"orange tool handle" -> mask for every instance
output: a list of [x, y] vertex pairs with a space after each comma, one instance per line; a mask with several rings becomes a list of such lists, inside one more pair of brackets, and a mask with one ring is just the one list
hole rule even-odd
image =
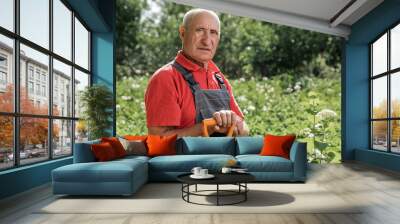
[[[209, 137], [208, 128], [210, 126], [214, 126], [218, 124], [214, 118], [207, 118], [209, 119], [205, 119], [202, 121], [203, 125], [203, 137]], [[235, 125], [231, 125], [233, 126], [230, 126], [227, 132], [227, 136], [232, 137], [234, 131]]]

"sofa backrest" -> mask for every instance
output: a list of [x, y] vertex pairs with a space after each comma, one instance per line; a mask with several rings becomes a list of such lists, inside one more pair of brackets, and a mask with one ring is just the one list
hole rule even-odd
[[218, 154], [235, 155], [235, 139], [231, 137], [184, 137], [177, 140], [177, 154], [187, 154], [191, 155], [200, 154]]
[[73, 159], [73, 163], [77, 163], [94, 162], [96, 161], [94, 155], [91, 150], [91, 145], [100, 143], [100, 140], [94, 140], [92, 141], [88, 141], [80, 143], [75, 143], [74, 148]]
[[236, 155], [251, 154], [258, 154], [260, 153], [263, 146], [264, 138], [265, 137], [259, 136], [253, 136], [249, 137], [236, 137]]

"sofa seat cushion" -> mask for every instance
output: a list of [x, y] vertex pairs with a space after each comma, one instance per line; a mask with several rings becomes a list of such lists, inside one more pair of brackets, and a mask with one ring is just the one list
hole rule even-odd
[[134, 155], [130, 155], [113, 161], [113, 162], [118, 161], [124, 161], [128, 162], [137, 160], [139, 161], [148, 162], [148, 161], [150, 158], [151, 157], [143, 156]]
[[243, 168], [247, 168], [249, 172], [293, 172], [293, 165], [292, 161], [289, 160], [282, 157], [274, 156], [270, 156], [250, 155], [240, 155], [236, 156], [237, 161], [238, 159], [239, 165]]
[[230, 155], [205, 154], [203, 155], [181, 155], [165, 156], [161, 156], [155, 157], [149, 160], [149, 170], [152, 172], [158, 171], [167, 172], [190, 172], [193, 167], [200, 167], [205, 168], [210, 170], [208, 171], [214, 172], [218, 171], [226, 164], [229, 159], [236, 159]]
[[147, 170], [147, 163], [139, 159], [125, 159], [105, 162], [100, 162], [80, 163], [72, 164], [57, 168], [52, 172], [53, 176], [53, 181], [64, 182], [131, 182], [133, 176], [140, 175], [147, 176], [147, 173], [143, 173]]

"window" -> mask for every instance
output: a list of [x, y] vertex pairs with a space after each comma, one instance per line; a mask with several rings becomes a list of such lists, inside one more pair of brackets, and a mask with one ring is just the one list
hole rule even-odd
[[75, 41], [76, 39], [75, 46], [75, 60], [77, 64], [84, 68], [88, 70], [89, 68], [89, 33], [87, 30], [77, 18], [75, 18]]
[[[54, 70], [54, 77], [53, 90], [55, 94], [54, 96], [53, 103], [59, 103], [58, 98], [60, 93], [60, 99], [63, 104], [64, 102], [64, 96], [67, 95], [72, 95], [71, 89], [65, 89], [65, 84], [68, 83], [72, 84], [72, 67], [65, 64], [55, 59], [53, 60]], [[72, 108], [67, 108], [66, 112], [67, 113], [62, 116], [66, 115], [64, 116], [72, 117]], [[60, 112], [58, 108], [57, 110], [53, 110], [53, 114], [61, 113]], [[70, 100], [69, 104], [72, 104], [72, 98], [71, 98], [67, 100]]]
[[42, 85], [42, 96], [46, 97], [46, 86]]
[[7, 59], [5, 55], [0, 55], [0, 67], [6, 68], [7, 66]]
[[[12, 39], [5, 36], [0, 33], [0, 92], [0, 113], [5, 112], [12, 113], [14, 110], [14, 90], [13, 75], [14, 77], [12, 62], [14, 48], [14, 44]], [[3, 18], [2, 11], [3, 1], [0, 1], [0, 22]], [[1, 168], [1, 159], [0, 161], [0, 170]], [[1, 145], [0, 150], [1, 152]]]
[[[82, 139], [87, 139], [86, 125], [75, 126], [80, 123], [79, 113], [74, 113], [74, 106], [79, 98], [80, 88], [89, 84], [91, 74], [90, 67], [90, 51], [91, 47], [90, 38], [91, 34], [85, 23], [81, 21], [66, 1], [58, 0], [0, 0], [0, 26], [5, 29], [0, 29], [0, 83], [6, 83], [7, 88], [2, 89], [0, 84], [0, 124], [2, 130], [0, 134], [0, 170], [8, 169], [61, 157], [72, 155], [73, 145], [77, 138]], [[19, 87], [15, 88], [15, 76], [19, 82]], [[14, 8], [14, 2], [18, 3], [19, 7]], [[18, 74], [13, 70], [18, 66]], [[19, 94], [15, 94], [15, 89], [19, 89]], [[19, 108], [18, 112], [14, 111], [14, 107]], [[19, 57], [19, 62], [13, 59]], [[19, 10], [15, 14], [14, 9]], [[14, 24], [14, 20], [20, 22]], [[14, 129], [18, 130], [14, 135]], [[19, 46], [14, 46], [15, 42]], [[79, 87], [78, 91], [74, 87]]]
[[31, 66], [29, 66], [29, 71], [28, 72], [30, 81], [31, 80], [35, 79], [34, 78], [34, 74], [33, 67]]
[[38, 95], [39, 97], [40, 93], [40, 84], [36, 84], [36, 95]]
[[59, 0], [53, 0], [53, 19], [54, 27], [53, 32], [54, 40], [54, 52], [67, 59], [72, 60], [71, 55], [72, 41], [71, 43], [72, 35], [72, 25], [71, 21], [72, 17], [72, 12]]
[[1, 71], [0, 72], [0, 84], [5, 85], [7, 84], [7, 74], [5, 72]]
[[43, 82], [46, 83], [46, 74], [44, 73], [42, 73], [41, 77], [42, 77], [41, 81], [42, 79], [42, 84]]
[[36, 80], [39, 81], [40, 81], [40, 70], [36, 69]]
[[43, 47], [47, 49], [49, 48], [49, 13], [44, 13], [49, 11], [49, 0], [34, 0], [36, 1], [28, 0], [20, 0], [20, 32], [22, 36]]
[[34, 92], [34, 85], [32, 81], [29, 81], [28, 84], [28, 92], [29, 94], [33, 94]]
[[400, 24], [388, 30], [370, 45], [371, 59], [371, 74], [370, 78], [371, 86], [371, 149], [395, 153], [400, 153], [400, 89], [397, 87], [400, 86]]
[[0, 54], [0, 89], [1, 87], [0, 91], [3, 91], [4, 93], [7, 83], [7, 56], [3, 54]]
[[14, 0], [1, 0], [0, 3], [0, 26], [11, 31], [14, 31], [14, 25], [13, 21], [14, 13]]

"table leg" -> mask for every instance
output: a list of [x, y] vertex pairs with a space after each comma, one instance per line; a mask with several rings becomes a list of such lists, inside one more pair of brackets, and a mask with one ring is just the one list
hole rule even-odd
[[247, 181], [245, 184], [245, 201], [247, 201], [247, 191], [248, 193], [247, 185]]
[[217, 206], [219, 206], [219, 184], [217, 184]]

